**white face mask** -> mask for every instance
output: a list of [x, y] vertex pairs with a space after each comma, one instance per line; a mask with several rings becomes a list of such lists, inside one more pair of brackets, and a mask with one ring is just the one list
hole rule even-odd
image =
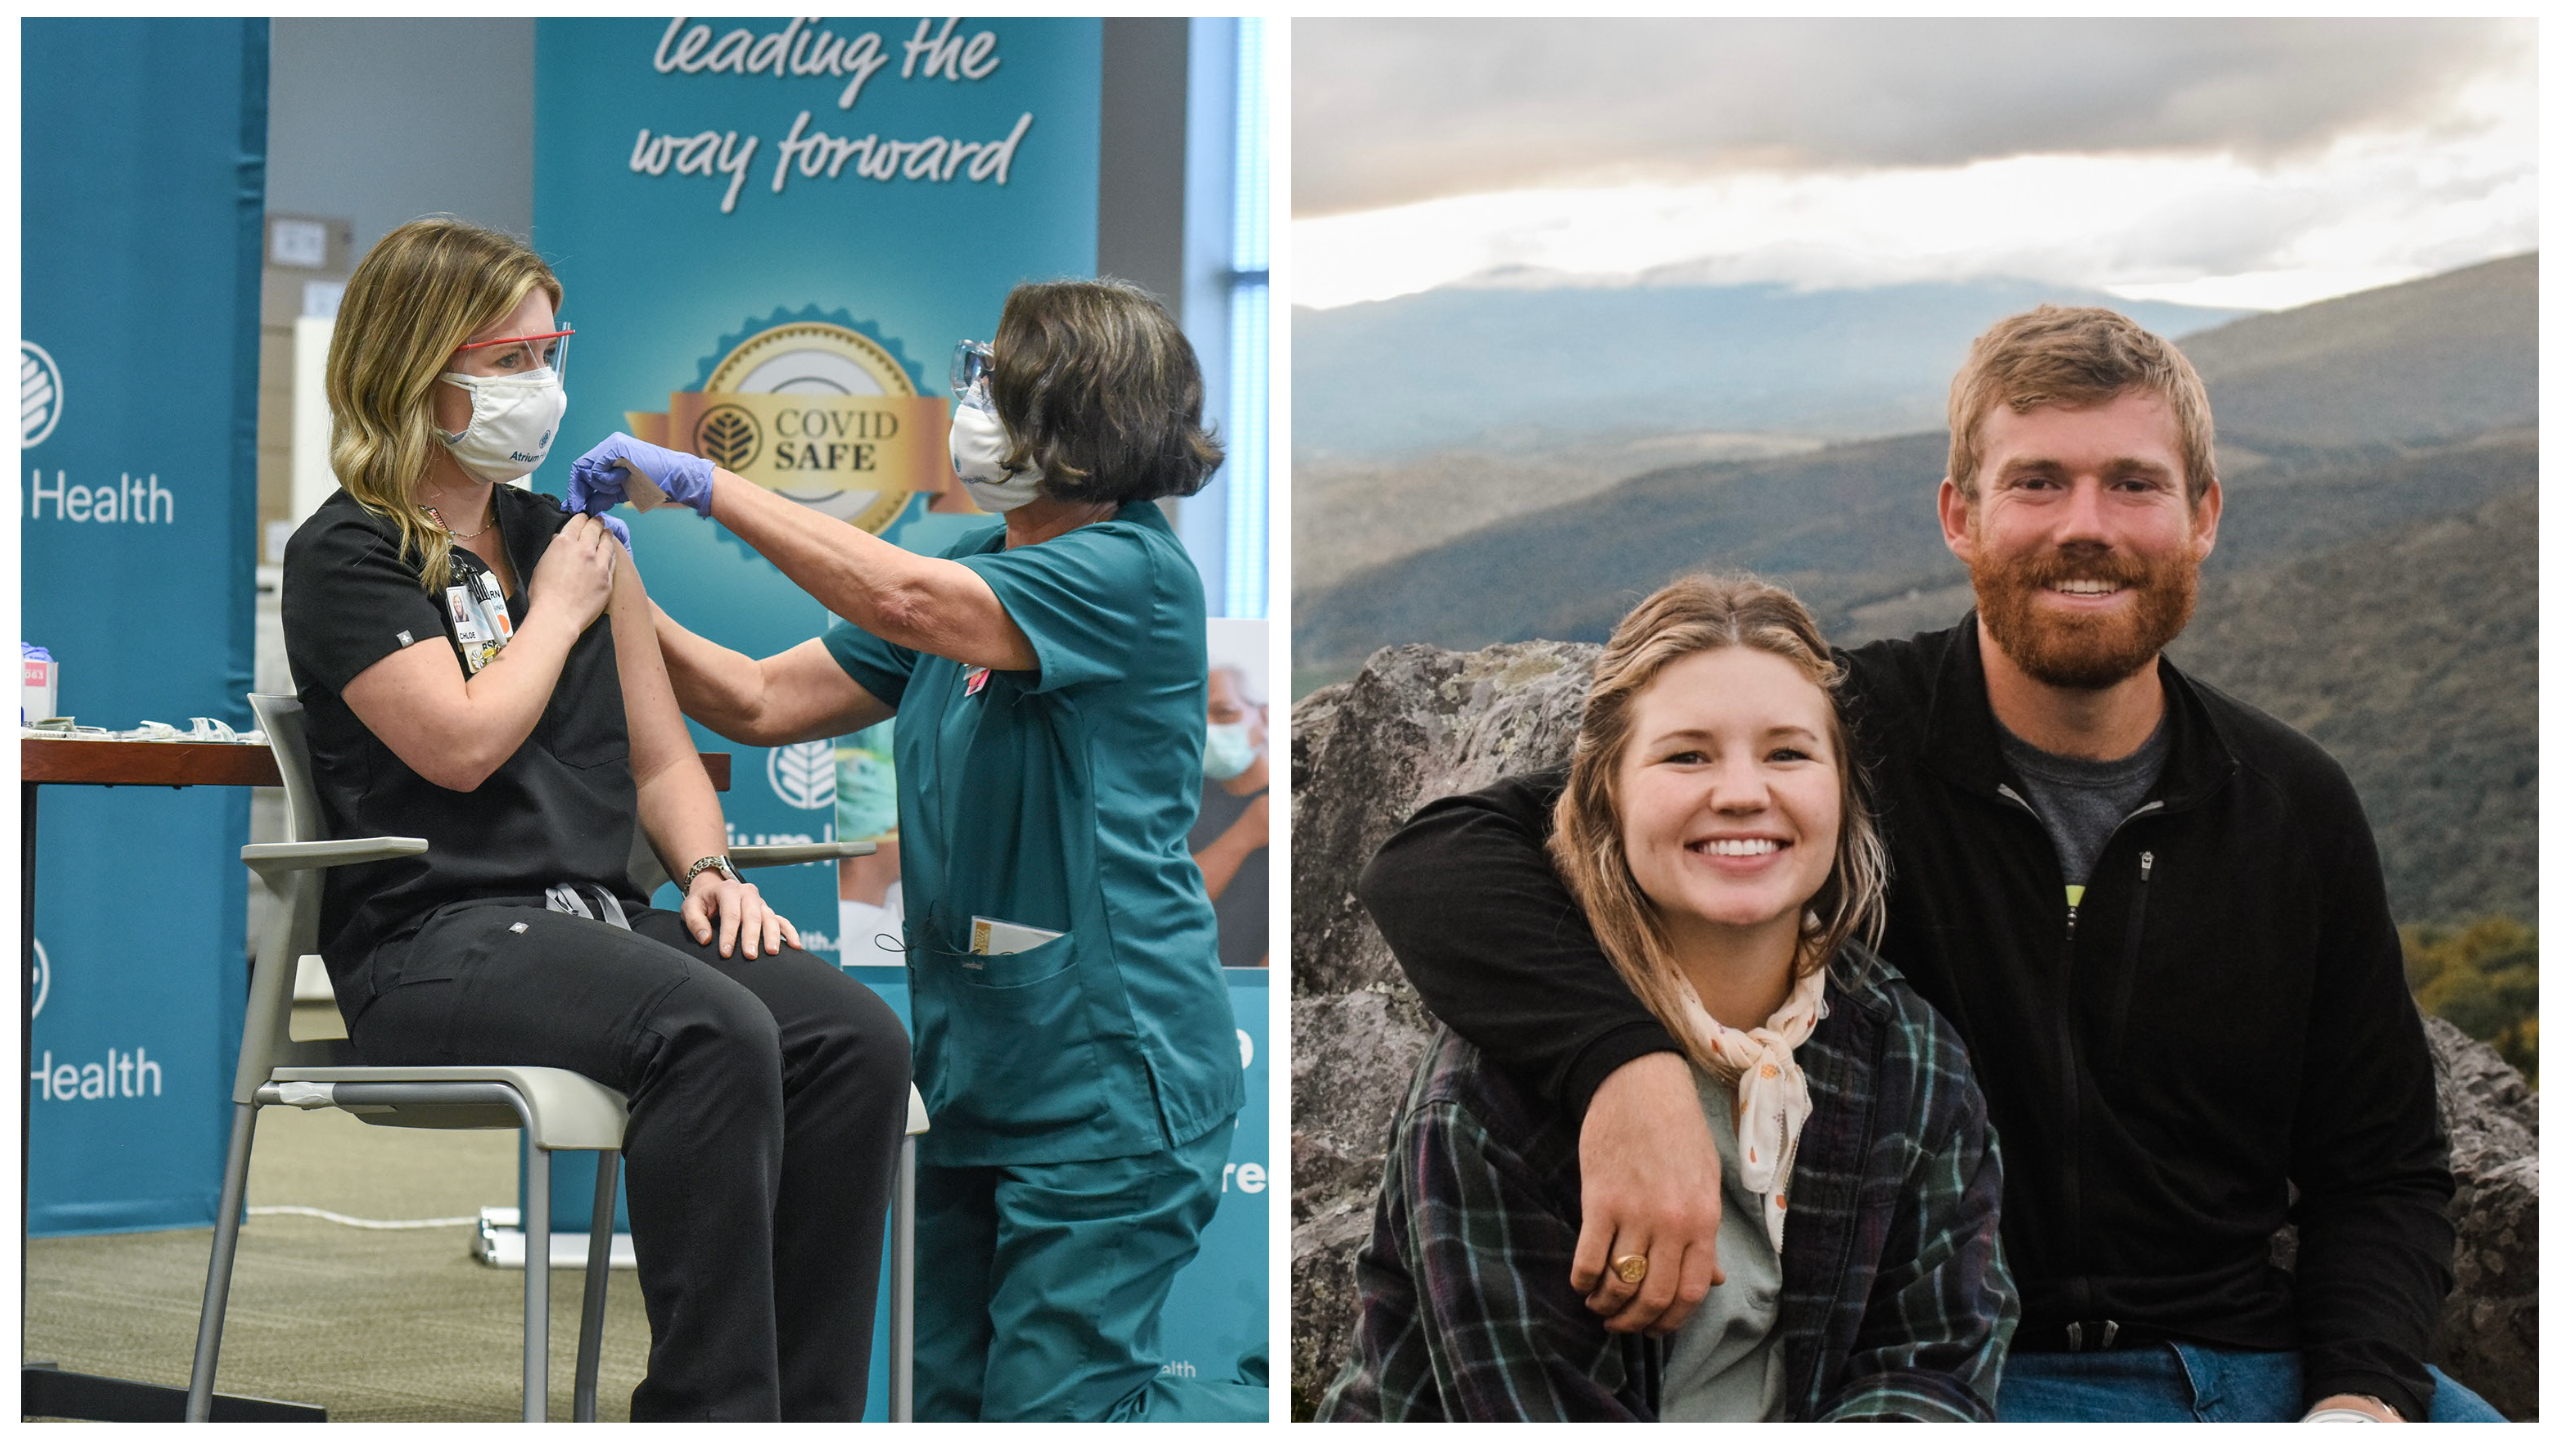
[[473, 414], [466, 428], [458, 432], [434, 431], [463, 470], [479, 479], [497, 485], [528, 475], [544, 461], [565, 413], [565, 392], [557, 371], [546, 367], [522, 375], [472, 376], [450, 371], [439, 378], [471, 394]]
[[1257, 751], [1247, 722], [1208, 723], [1204, 745], [1203, 768], [1207, 780], [1223, 782], [1243, 774], [1254, 762]]
[[954, 471], [979, 509], [1002, 514], [1040, 497], [1041, 472], [1035, 466], [1008, 474], [1000, 462], [1011, 446], [1002, 422], [985, 403], [975, 387], [957, 402], [952, 413], [949, 445]]

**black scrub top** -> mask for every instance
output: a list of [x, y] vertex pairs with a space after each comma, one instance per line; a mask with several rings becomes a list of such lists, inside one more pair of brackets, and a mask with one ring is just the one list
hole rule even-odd
[[[306, 711], [313, 775], [332, 838], [402, 835], [427, 839], [426, 854], [327, 870], [318, 939], [343, 1011], [350, 1022], [376, 996], [428, 961], [397, 946], [435, 909], [463, 899], [516, 899], [539, 905], [548, 886], [568, 880], [600, 885], [634, 907], [647, 904], [628, 876], [637, 805], [610, 622], [600, 616], [575, 643], [541, 719], [523, 745], [473, 792], [450, 791], [417, 775], [363, 725], [342, 699], [342, 687], [377, 661], [413, 643], [444, 643], [462, 660], [449, 605], [421, 587], [417, 557], [403, 557], [397, 527], [340, 490], [297, 530], [287, 545], [282, 575], [282, 619], [293, 680]], [[528, 577], [569, 516], [551, 496], [502, 485], [493, 487], [493, 513], [517, 577]], [[488, 567], [457, 544], [451, 551], [456, 586]], [[530, 599], [521, 591], [506, 598], [517, 631], [530, 615]]]

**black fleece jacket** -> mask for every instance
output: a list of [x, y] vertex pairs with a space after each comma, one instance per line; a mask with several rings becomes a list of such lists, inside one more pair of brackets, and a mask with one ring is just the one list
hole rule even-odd
[[[2306, 1398], [2367, 1392], [2419, 1419], [2433, 1391], [2421, 1361], [2451, 1278], [2450, 1180], [2428, 1049], [2409, 991], [2371, 832], [2344, 771], [2314, 743], [2263, 713], [2162, 665], [2170, 755], [2150, 798], [2111, 837], [2076, 909], [2068, 904], [2056, 851], [2000, 754], [1973, 617], [1954, 628], [1848, 651], [1844, 699], [1894, 864], [1883, 954], [1965, 1039], [2007, 1161], [2002, 1237], [2024, 1303], [2018, 1348], [2063, 1349], [2071, 1321], [2093, 1347], [2112, 1320], [2115, 1346], [2172, 1340], [2304, 1354]], [[1358, 893], [1426, 1002], [1447, 1024], [1576, 1116], [1617, 1066], [1675, 1043], [1616, 977], [1542, 851], [1563, 773], [1554, 770], [1432, 803], [1385, 845], [1362, 876]], [[2293, 1274], [2270, 1263], [2269, 1239], [2289, 1218], [2299, 1226]]]

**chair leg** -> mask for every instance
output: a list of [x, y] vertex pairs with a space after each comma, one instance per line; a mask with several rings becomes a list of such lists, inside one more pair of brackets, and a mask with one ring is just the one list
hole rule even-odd
[[595, 1422], [601, 1341], [612, 1249], [615, 1192], [619, 1157], [618, 1151], [597, 1151], [598, 1177], [589, 1235], [585, 1285], [573, 1399], [573, 1421], [586, 1424]]
[[208, 1422], [225, 1313], [245, 1195], [245, 1184], [255, 1129], [257, 1105], [253, 1102], [236, 1104], [225, 1169], [191, 1378], [183, 1418], [190, 1423]]
[[898, 1154], [892, 1222], [889, 1419], [895, 1423], [911, 1423], [913, 1418], [914, 1316], [914, 1219], [917, 1143], [913, 1135], [903, 1136]]
[[550, 1217], [551, 1150], [530, 1144], [530, 1136], [525, 1147], [527, 1204], [524, 1228], [526, 1239], [523, 1420], [527, 1423], [547, 1422]]

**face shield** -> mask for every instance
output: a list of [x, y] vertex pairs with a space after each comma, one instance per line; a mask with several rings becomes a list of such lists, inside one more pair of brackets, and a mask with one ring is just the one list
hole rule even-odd
[[950, 392], [955, 406], [967, 406], [993, 413], [993, 404], [987, 389], [992, 369], [992, 351], [986, 342], [964, 340], [955, 348], [950, 375]]
[[564, 328], [543, 334], [505, 337], [463, 345], [456, 350], [447, 372], [477, 379], [527, 378], [547, 370], [553, 380], [565, 384], [565, 357], [573, 329]]

